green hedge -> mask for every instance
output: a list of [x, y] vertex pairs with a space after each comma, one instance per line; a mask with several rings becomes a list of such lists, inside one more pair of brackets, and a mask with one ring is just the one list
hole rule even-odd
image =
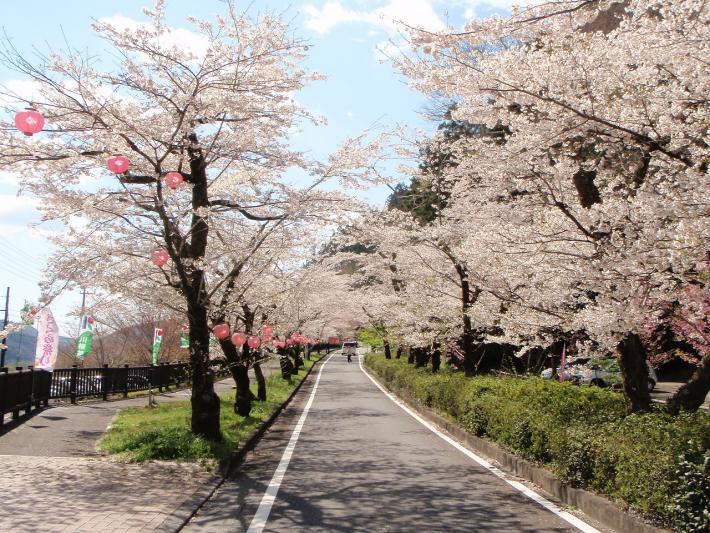
[[702, 412], [672, 417], [659, 409], [649, 414], [624, 416], [624, 402], [620, 394], [594, 387], [582, 387], [534, 377], [526, 379], [485, 376], [466, 378], [462, 373], [448, 370], [433, 375], [429, 369], [416, 369], [402, 360], [386, 360], [382, 356], [371, 354], [366, 357], [366, 365], [394, 391], [402, 393], [454, 420], [472, 434], [493, 440], [519, 455], [549, 467], [564, 480], [575, 486], [583, 487], [612, 498], [637, 510], [649, 518], [680, 531], [710, 531], [710, 414]]

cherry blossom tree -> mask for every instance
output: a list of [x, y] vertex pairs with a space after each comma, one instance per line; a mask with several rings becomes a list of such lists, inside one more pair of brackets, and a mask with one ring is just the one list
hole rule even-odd
[[[650, 304], [699, 276], [694, 264], [708, 251], [708, 180], [706, 130], [708, 74], [703, 57], [707, 56], [707, 8], [702, 1], [684, 0], [672, 3], [644, 0], [611, 3], [593, 0], [565, 0], [514, 11], [511, 17], [469, 21], [463, 30], [435, 33], [409, 28], [413, 52], [396, 60], [418, 89], [456, 101], [453, 118], [504, 132], [499, 139], [478, 135], [461, 139], [452, 147], [459, 165], [448, 173], [479, 219], [502, 220], [511, 214], [515, 223], [489, 233], [506, 276], [524, 264], [531, 281], [513, 285], [507, 300], [533, 299], [524, 323], [534, 323], [541, 314], [555, 313], [565, 330], [587, 329], [603, 349], [619, 349], [629, 411], [648, 410], [644, 348], [638, 335], [646, 315], [659, 312]], [[556, 269], [560, 279], [551, 278]]]
[[[0, 89], [5, 101], [33, 105], [46, 119], [45, 132], [29, 138], [20, 134], [6, 121], [2, 123], [0, 166], [17, 174], [23, 191], [40, 198], [43, 220], [63, 222], [68, 232], [55, 238], [58, 250], [51, 263], [51, 278], [46, 288], [51, 293], [69, 283], [94, 284], [111, 293], [133, 295], [149, 291], [153, 300], [185, 311], [189, 327], [192, 376], [192, 432], [213, 439], [219, 439], [219, 400], [214, 392], [209, 355], [209, 332], [237, 299], [228, 296], [235, 280], [244, 270], [244, 260], [259, 246], [259, 235], [269, 235], [310, 208], [309, 201], [321, 205], [329, 196], [317, 191], [327, 180], [338, 179], [346, 187], [357, 183], [367, 168], [371, 147], [358, 138], [348, 142], [326, 162], [310, 161], [289, 147], [288, 133], [301, 120], [317, 121], [294, 99], [294, 92], [321, 75], [305, 72], [299, 65], [308, 48], [279, 17], [268, 13], [254, 21], [227, 1], [225, 14], [212, 21], [192, 19], [191, 39], [175, 39], [175, 30], [166, 25], [163, 1], [158, 1], [154, 9], [145, 11], [148, 21], [124, 28], [102, 20], [93, 25], [114, 52], [115, 63], [73, 50], [26, 58], [6, 39], [0, 58], [5, 65], [31, 80], [36, 90], [32, 95], [16, 94], [6, 88]], [[106, 159], [117, 153], [127, 156], [129, 167], [112, 176], [104, 169]], [[305, 187], [295, 187], [283, 175], [294, 166], [310, 181]], [[228, 254], [234, 234], [247, 224], [251, 231], [234, 246], [240, 253]], [[157, 251], [157, 266], [150, 263]]]

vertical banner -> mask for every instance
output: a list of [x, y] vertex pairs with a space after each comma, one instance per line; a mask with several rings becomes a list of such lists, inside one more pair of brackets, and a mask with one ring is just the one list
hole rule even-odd
[[84, 359], [87, 357], [90, 352], [92, 344], [94, 319], [87, 315], [83, 315], [81, 322], [80, 333], [77, 342], [77, 347], [76, 354], [77, 358]]
[[185, 324], [185, 325], [182, 326], [181, 331], [180, 344], [180, 348], [189, 348], [190, 344], [189, 335], [189, 326]]
[[57, 357], [58, 349], [59, 331], [58, 326], [49, 307], [45, 307], [40, 313], [38, 325], [38, 332], [36, 348], [35, 365], [37, 369], [53, 370], [54, 365]]
[[162, 341], [163, 335], [163, 328], [155, 328], [154, 333], [153, 345], [152, 350], [152, 364], [158, 364], [158, 358]]

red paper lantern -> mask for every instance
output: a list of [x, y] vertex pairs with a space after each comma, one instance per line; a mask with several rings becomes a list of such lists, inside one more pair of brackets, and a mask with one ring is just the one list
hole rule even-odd
[[153, 252], [151, 261], [157, 266], [161, 267], [168, 263], [169, 259], [169, 255], [167, 251], [163, 249], [158, 249]]
[[216, 338], [220, 340], [223, 340], [229, 337], [230, 333], [230, 327], [226, 324], [222, 323], [217, 325], [213, 328], [213, 332]]
[[169, 172], [165, 177], [166, 183], [169, 188], [174, 190], [178, 188], [182, 184], [184, 180], [183, 176], [178, 172]]
[[245, 343], [247, 339], [246, 335], [242, 332], [237, 332], [232, 335], [231, 340], [234, 345], [238, 347], [240, 347]]
[[255, 337], [251, 336], [253, 337], [249, 337], [247, 341], [247, 346], [248, 344], [249, 348], [254, 349], [258, 348], [261, 344], [261, 340], [259, 337]]
[[116, 174], [122, 174], [126, 172], [130, 166], [130, 162], [128, 158], [123, 155], [117, 154], [112, 156], [107, 159], [107, 166], [109, 170]]
[[15, 117], [15, 125], [21, 132], [27, 136], [31, 136], [36, 133], [40, 132], [44, 126], [45, 120], [42, 114], [38, 112], [32, 107], [28, 107], [23, 111], [17, 113]]

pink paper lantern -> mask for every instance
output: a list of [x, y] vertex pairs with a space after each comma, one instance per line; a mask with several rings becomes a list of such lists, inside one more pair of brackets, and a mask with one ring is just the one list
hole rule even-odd
[[153, 252], [151, 261], [157, 266], [161, 267], [168, 263], [169, 259], [169, 255], [167, 251], [163, 249], [158, 249]]
[[117, 154], [112, 156], [107, 159], [107, 166], [110, 171], [116, 174], [122, 174], [126, 172], [130, 166], [130, 162], [128, 158], [123, 155]]
[[230, 333], [230, 327], [226, 324], [222, 323], [217, 325], [213, 327], [213, 332], [216, 338], [220, 340], [223, 340], [229, 337]]
[[249, 337], [247, 341], [247, 346], [248, 344], [249, 348], [254, 349], [258, 348], [261, 344], [261, 340], [259, 337], [255, 337], [251, 336], [253, 337]]
[[178, 172], [169, 172], [165, 177], [166, 183], [169, 188], [174, 190], [178, 188], [182, 184], [184, 180], [183, 176]]
[[15, 125], [25, 135], [30, 136], [42, 130], [45, 122], [44, 116], [33, 108], [29, 107], [22, 111], [17, 113], [15, 117]]
[[262, 337], [262, 339], [263, 343], [267, 344], [272, 342], [272, 336], [270, 335], [266, 336], [266, 335]]
[[273, 333], [273, 327], [270, 325], [263, 325], [262, 328], [262, 335], [265, 337], [270, 337]]
[[231, 338], [232, 342], [235, 346], [240, 347], [245, 344], [245, 343], [247, 339], [246, 335], [242, 332], [237, 332], [233, 334]]
[[31, 136], [39, 132], [44, 128], [45, 120], [42, 114], [38, 112], [32, 107], [28, 107], [23, 111], [17, 113], [15, 117], [15, 125], [21, 132], [27, 136]]
[[276, 340], [278, 341], [274, 341], [274, 346], [277, 348], [284, 348], [286, 345], [285, 341], [284, 341]]

